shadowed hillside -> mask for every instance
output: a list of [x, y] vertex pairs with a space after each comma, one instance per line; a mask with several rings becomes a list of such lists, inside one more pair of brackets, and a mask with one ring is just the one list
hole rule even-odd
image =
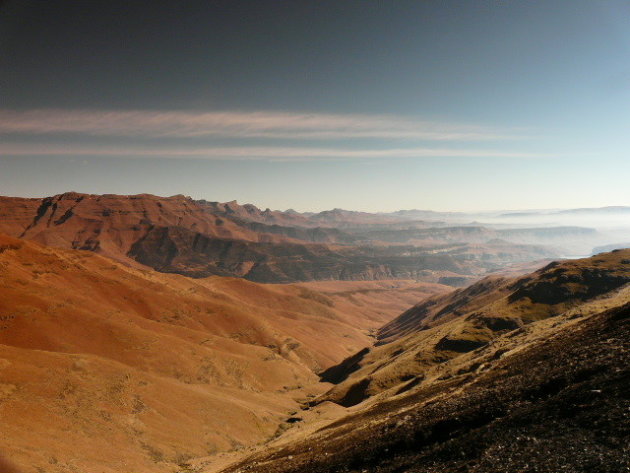
[[569, 471], [579, 473], [621, 473], [626, 471], [630, 444], [628, 432], [630, 401], [628, 394], [630, 339], [630, 306], [626, 304], [594, 315], [570, 328], [559, 330], [555, 336], [535, 342], [509, 355], [501, 354], [488, 358], [491, 364], [480, 368], [470, 364], [469, 369], [437, 386], [421, 387], [350, 415], [319, 430], [307, 438], [276, 447], [225, 470], [229, 472], [286, 473], [331, 473], [336, 472], [421, 473], [545, 471]]
[[442, 368], [451, 359], [455, 364], [460, 356], [487, 346], [498, 337], [515, 330], [524, 330], [535, 322], [556, 317], [586, 302], [610, 293], [630, 282], [630, 250], [622, 250], [586, 259], [552, 263], [532, 274], [515, 279], [492, 277], [446, 295], [432, 297], [411, 308], [379, 330], [377, 346], [363, 356], [360, 363], [353, 365], [354, 372], [344, 372], [344, 380], [327, 395], [329, 399], [347, 405], [353, 405], [373, 395], [397, 389], [411, 381], [416, 384], [443, 375]]
[[395, 472], [434, 473], [469, 472], [557, 471], [616, 473], [626, 472], [630, 441], [628, 430], [630, 403], [628, 388], [630, 357], [630, 249], [585, 259], [554, 264], [520, 279], [491, 279], [445, 296], [436, 296], [408, 311], [381, 330], [381, 345], [369, 351], [363, 350], [327, 372], [329, 379], [342, 384], [306, 407], [306, 412], [322, 408], [330, 401], [353, 407], [335, 418], [281, 439], [264, 450], [222, 471], [269, 473]]

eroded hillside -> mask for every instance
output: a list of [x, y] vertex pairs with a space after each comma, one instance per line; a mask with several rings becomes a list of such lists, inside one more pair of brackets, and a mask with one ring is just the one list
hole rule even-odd
[[586, 259], [554, 262], [534, 273], [518, 278], [489, 277], [463, 289], [444, 295], [432, 297], [411, 308], [379, 330], [377, 344], [348, 369], [332, 368], [324, 374], [324, 379], [339, 383], [326, 397], [349, 407], [371, 396], [414, 385], [443, 376], [446, 362], [456, 363], [461, 356], [486, 347], [496, 339], [517, 330], [526, 330], [535, 322], [555, 318], [580, 305], [611, 293], [630, 282], [630, 250], [621, 250]]
[[[186, 459], [257, 443], [271, 436], [299, 403], [322, 392], [316, 373], [371, 342], [370, 333], [413, 300], [445, 290], [444, 286], [402, 281], [336, 283], [322, 290], [306, 285], [260, 285], [240, 279], [223, 278], [193, 279], [131, 268], [91, 252], [51, 248], [2, 235], [0, 239], [0, 415], [3, 426], [0, 450], [28, 471], [54, 473], [72, 471], [147, 471], [170, 472]], [[401, 292], [399, 300], [390, 293]]]

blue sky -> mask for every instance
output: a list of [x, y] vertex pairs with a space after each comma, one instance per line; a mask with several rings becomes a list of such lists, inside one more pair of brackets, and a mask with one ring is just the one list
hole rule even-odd
[[44, 196], [61, 192], [185, 194], [210, 200], [235, 200], [278, 209], [319, 210], [336, 207], [375, 211], [417, 208], [440, 210], [480, 210], [630, 205], [630, 137], [630, 3], [609, 1], [480, 2], [282, 2], [66, 2], [8, 1], [0, 9], [0, 195]]

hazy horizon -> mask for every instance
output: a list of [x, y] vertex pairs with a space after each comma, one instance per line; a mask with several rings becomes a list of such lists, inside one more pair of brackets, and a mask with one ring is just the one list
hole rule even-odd
[[301, 213], [315, 213], [327, 211], [338, 210], [379, 214], [387, 214], [399, 212], [411, 212], [415, 211], [426, 212], [432, 212], [438, 214], [460, 214], [468, 216], [476, 216], [481, 215], [509, 217], [510, 212], [519, 213], [535, 212], [542, 216], [554, 216], [556, 212], [579, 210], [599, 210], [619, 208], [630, 209], [630, 205], [608, 205], [593, 207], [570, 207], [536, 208], [494, 208], [465, 210], [459, 209], [409, 208], [395, 208], [380, 210], [369, 210], [357, 208], [333, 207], [326, 208], [302, 209], [294, 207], [274, 208], [260, 205], [255, 202], [241, 201], [237, 199], [220, 200], [203, 197], [198, 197], [182, 192], [174, 194], [163, 195], [146, 192], [141, 192], [126, 194], [120, 194], [108, 192], [100, 193], [78, 191], [74, 189], [64, 191], [51, 194], [14, 195], [0, 194], [0, 197], [32, 198], [39, 199], [70, 193], [93, 195], [115, 195], [126, 196], [149, 195], [162, 198], [169, 198], [181, 195], [196, 200], [205, 200], [209, 202], [215, 202], [224, 203], [235, 202], [239, 205], [253, 205], [262, 210], [267, 209], [280, 212], [295, 211]]

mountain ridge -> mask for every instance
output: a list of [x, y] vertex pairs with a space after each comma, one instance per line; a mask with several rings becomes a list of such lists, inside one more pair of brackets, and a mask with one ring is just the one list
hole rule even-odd
[[[495, 232], [488, 230], [486, 239], [465, 237], [471, 230], [453, 228], [434, 230], [435, 235], [421, 246], [403, 242], [394, 244], [373, 240], [363, 228], [388, 223], [379, 215], [335, 210], [332, 217], [328, 214], [310, 216], [259, 209], [249, 204], [241, 206], [234, 202], [222, 203], [199, 201], [180, 195], [165, 198], [144, 194], [126, 196], [81, 194], [71, 192], [41, 199], [0, 198], [0, 232], [56, 247], [89, 250], [138, 268], [149, 268], [196, 277], [213, 275], [234, 276], [269, 283], [335, 279], [351, 280], [409, 278], [435, 283], [443, 277], [457, 285], [488, 271], [499, 269], [506, 265], [549, 257], [557, 253], [552, 249], [526, 243], [511, 243], [494, 239]], [[452, 236], [447, 245], [437, 242], [445, 232]]]

